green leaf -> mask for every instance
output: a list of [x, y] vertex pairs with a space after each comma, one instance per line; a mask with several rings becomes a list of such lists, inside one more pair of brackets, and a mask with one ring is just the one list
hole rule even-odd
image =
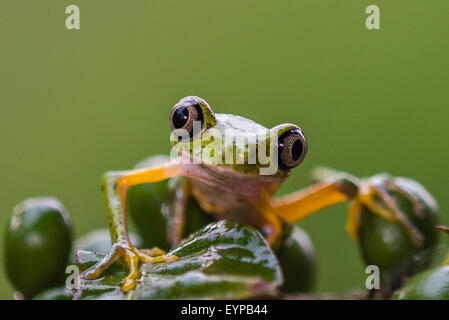
[[[258, 231], [248, 226], [229, 221], [219, 221], [206, 226], [186, 239], [178, 248], [174, 249], [171, 253], [178, 256], [179, 260], [152, 264], [143, 264], [136, 288], [125, 294], [120, 291], [120, 286], [127, 274], [127, 267], [117, 262], [107, 271], [103, 277], [96, 280], [88, 280], [80, 279], [80, 288], [75, 298], [80, 299], [241, 299], [276, 295], [283, 281], [280, 266], [273, 252]], [[85, 270], [101, 260], [105, 255], [84, 251], [78, 251], [78, 259], [81, 269]]]

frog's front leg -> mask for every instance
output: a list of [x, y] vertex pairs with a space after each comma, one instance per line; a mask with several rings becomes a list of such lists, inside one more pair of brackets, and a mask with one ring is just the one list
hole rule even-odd
[[325, 172], [326, 177], [316, 177], [320, 182], [306, 189], [283, 197], [271, 198], [269, 190], [263, 189], [261, 198], [257, 206], [264, 219], [265, 223], [262, 230], [269, 228], [271, 232], [267, 233], [266, 239], [271, 246], [276, 245], [282, 237], [282, 231], [286, 230], [285, 223], [293, 224], [322, 209], [338, 203], [354, 199], [358, 192], [358, 186], [359, 182], [357, 178], [345, 173]]
[[286, 196], [274, 198], [269, 201], [276, 213], [286, 221], [290, 223], [294, 223], [301, 220], [318, 211], [332, 205], [354, 199], [358, 193], [358, 183], [351, 176], [339, 176], [341, 177], [336, 177], [331, 180], [323, 181], [304, 189]]
[[129, 267], [129, 273], [121, 288], [124, 291], [129, 291], [135, 287], [135, 283], [139, 273], [138, 270], [139, 261], [149, 263], [168, 261], [177, 259], [177, 256], [166, 256], [163, 251], [157, 248], [150, 250], [137, 250], [130, 241], [127, 233], [126, 220], [126, 200], [127, 190], [134, 185], [146, 183], [156, 182], [180, 175], [179, 166], [177, 162], [173, 161], [162, 165], [150, 168], [125, 171], [119, 171], [109, 172], [104, 175], [102, 181], [102, 188], [106, 205], [108, 216], [112, 247], [111, 252], [100, 262], [84, 272], [82, 276], [87, 279], [96, 279], [115, 261], [122, 258]]
[[304, 190], [283, 197], [272, 199], [270, 203], [278, 215], [288, 222], [293, 223], [302, 219], [324, 208], [340, 202], [351, 201], [346, 229], [354, 240], [358, 240], [359, 219], [362, 207], [367, 207], [370, 211], [388, 221], [401, 223], [409, 234], [414, 244], [418, 247], [423, 245], [423, 236], [398, 206], [395, 200], [389, 193], [388, 189], [395, 191], [410, 201], [414, 207], [416, 214], [422, 218], [425, 213], [425, 206], [423, 201], [436, 209], [436, 204], [424, 188], [412, 180], [404, 178], [393, 178], [384, 174], [380, 174], [364, 179], [359, 179], [347, 173], [322, 168], [315, 171], [313, 177], [319, 182]]

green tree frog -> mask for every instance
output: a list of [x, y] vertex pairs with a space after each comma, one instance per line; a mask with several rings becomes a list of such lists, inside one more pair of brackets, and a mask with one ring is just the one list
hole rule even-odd
[[[380, 215], [391, 218], [398, 217], [410, 231], [411, 235], [417, 242], [421, 241], [420, 236], [399, 213], [394, 206], [385, 208], [378, 205], [377, 199], [380, 189], [344, 176], [331, 179], [324, 179], [311, 187], [280, 198], [273, 197], [282, 182], [289, 177], [291, 170], [303, 162], [308, 150], [307, 141], [300, 127], [291, 123], [281, 124], [269, 129], [251, 120], [239, 116], [227, 114], [216, 114], [204, 99], [194, 96], [189, 96], [180, 100], [171, 110], [169, 119], [171, 131], [172, 156], [170, 160], [154, 167], [124, 171], [113, 171], [105, 173], [102, 179], [102, 187], [108, 215], [110, 233], [113, 245], [110, 253], [99, 263], [84, 272], [82, 276], [88, 279], [98, 278], [116, 259], [124, 259], [129, 268], [129, 273], [121, 288], [125, 292], [135, 287], [135, 283], [139, 273], [139, 263], [154, 263], [178, 259], [157, 248], [140, 250], [134, 247], [128, 236], [126, 222], [126, 210], [127, 190], [132, 186], [145, 183], [152, 183], [175, 177], [181, 177], [178, 196], [174, 198], [175, 203], [171, 206], [174, 218], [173, 233], [183, 225], [182, 221], [188, 197], [194, 197], [203, 210], [220, 219], [229, 219], [250, 225], [260, 230], [269, 244], [273, 247], [279, 246], [283, 234], [289, 224], [296, 222], [325, 207], [348, 200], [358, 199], [349, 214], [348, 230], [355, 238], [357, 234], [357, 204], [363, 203], [378, 211]], [[172, 242], [181, 241], [173, 236]]]

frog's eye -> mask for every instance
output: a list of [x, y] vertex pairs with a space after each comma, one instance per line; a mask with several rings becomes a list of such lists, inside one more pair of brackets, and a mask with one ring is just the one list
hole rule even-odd
[[299, 165], [304, 159], [307, 152], [307, 143], [305, 138], [300, 129], [291, 129], [282, 133], [278, 138], [277, 144], [278, 154], [278, 165], [279, 169], [284, 170], [288, 170], [293, 168]]
[[204, 115], [201, 106], [196, 101], [192, 100], [193, 101], [183, 101], [183, 103], [175, 105], [172, 110], [170, 114], [170, 127], [172, 131], [179, 129], [186, 130], [189, 134], [192, 139], [194, 133], [200, 133], [198, 132], [194, 132], [194, 128], [198, 128], [200, 132], [203, 127], [204, 123]]

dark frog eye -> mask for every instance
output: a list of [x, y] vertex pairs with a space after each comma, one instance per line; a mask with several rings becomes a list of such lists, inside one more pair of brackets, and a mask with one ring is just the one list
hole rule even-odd
[[282, 133], [278, 138], [277, 144], [278, 154], [278, 165], [279, 169], [284, 170], [288, 170], [293, 168], [299, 165], [304, 159], [307, 152], [307, 143], [305, 138], [300, 129], [291, 129]]
[[195, 124], [197, 121], [199, 132], [203, 128], [204, 122], [204, 115], [201, 106], [195, 101], [183, 101], [183, 104], [178, 104], [174, 106], [170, 114], [170, 127], [172, 131], [179, 129], [186, 130], [189, 134], [191, 139], [193, 137]]

